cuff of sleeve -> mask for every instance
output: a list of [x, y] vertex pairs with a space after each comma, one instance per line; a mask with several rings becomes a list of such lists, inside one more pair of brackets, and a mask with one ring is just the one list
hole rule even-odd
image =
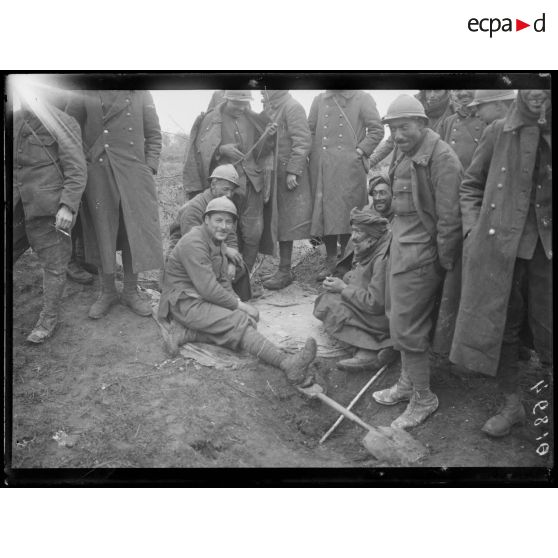
[[348, 285], [348, 286], [344, 288], [341, 292], [341, 298], [348, 301], [352, 299], [354, 295], [356, 288], [356, 287], [352, 285]]
[[65, 193], [63, 193], [60, 200], [59, 205], [59, 207], [63, 205], [67, 207], [74, 215], [77, 213], [79, 206], [79, 200], [77, 203], [73, 203]]
[[359, 147], [364, 153], [366, 157], [370, 157], [371, 153], [371, 152], [368, 151], [367, 146], [366, 144], [362, 143], [358, 145], [358, 149]]
[[300, 176], [303, 174], [303, 170], [301, 168], [294, 165], [291, 165], [291, 163], [289, 163], [286, 168], [286, 173], [295, 175]]
[[154, 174], [157, 174], [158, 171], [159, 161], [155, 159], [148, 158], [147, 160], [146, 158], [146, 164], [150, 167]]

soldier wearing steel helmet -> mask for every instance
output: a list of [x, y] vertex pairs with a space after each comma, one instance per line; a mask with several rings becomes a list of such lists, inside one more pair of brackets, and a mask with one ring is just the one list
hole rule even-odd
[[195, 227], [178, 241], [168, 258], [163, 279], [163, 286], [158, 314], [159, 318], [170, 323], [164, 334], [165, 344], [170, 354], [174, 356], [183, 343], [198, 341], [220, 345], [249, 352], [264, 361], [281, 369], [294, 384], [310, 383], [311, 379], [306, 370], [316, 356], [316, 341], [309, 337], [303, 349], [293, 355], [284, 352], [267, 339], [256, 330], [259, 314], [255, 307], [238, 299], [233, 291], [227, 269], [228, 263], [225, 248], [225, 240], [233, 228], [238, 217], [237, 208], [231, 200], [224, 196], [210, 200], [205, 210], [203, 224]]
[[[239, 177], [233, 165], [227, 164], [216, 167], [209, 178], [210, 182], [210, 187], [199, 194], [179, 208], [177, 215], [170, 227], [168, 255], [172, 251], [178, 240], [186, 234], [195, 226], [201, 225], [208, 204], [215, 198], [225, 196], [230, 199], [239, 185]], [[251, 298], [251, 293], [248, 272], [238, 248], [236, 224], [225, 239], [225, 250], [229, 263], [229, 275], [235, 291], [242, 300], [247, 300]]]
[[513, 90], [476, 90], [472, 101], [468, 106], [476, 110], [477, 117], [487, 125], [494, 121], [505, 117], [515, 98], [515, 94]]
[[249, 107], [252, 95], [250, 90], [225, 90], [223, 101], [205, 114], [200, 115], [194, 124], [190, 137], [190, 145], [185, 164], [183, 176], [185, 192], [189, 198], [190, 192], [198, 192], [204, 189], [208, 178], [216, 166], [223, 164], [233, 164], [239, 175], [238, 195], [234, 196], [239, 209], [239, 227], [241, 251], [245, 262], [251, 270], [256, 259], [263, 230], [263, 216], [265, 181], [266, 174], [264, 166], [265, 156], [271, 154], [273, 144], [272, 137], [276, 129], [268, 120], [252, 111]]
[[393, 422], [392, 426], [405, 429], [419, 425], [438, 408], [438, 399], [430, 388], [430, 370], [429, 353], [437, 299], [446, 273], [452, 270], [459, 254], [461, 242], [461, 227], [458, 193], [463, 171], [457, 155], [435, 132], [427, 127], [428, 119], [420, 102], [409, 95], [400, 95], [390, 106], [383, 122], [389, 126], [396, 147], [389, 172], [392, 184], [394, 217], [391, 227], [393, 235], [388, 270], [386, 309], [390, 322], [390, 333], [396, 350], [400, 350], [402, 359], [401, 375], [397, 383], [390, 388], [375, 392], [372, 397], [380, 404], [393, 405], [405, 401], [410, 402], [403, 414]]

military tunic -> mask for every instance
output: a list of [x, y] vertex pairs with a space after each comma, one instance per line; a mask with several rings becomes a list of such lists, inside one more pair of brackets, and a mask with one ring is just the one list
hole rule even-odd
[[390, 322], [390, 333], [396, 350], [412, 352], [425, 352], [430, 345], [440, 289], [447, 269], [451, 269], [459, 255], [461, 242], [458, 193], [462, 175], [462, 168], [456, 155], [432, 130], [426, 129], [424, 138], [414, 154], [402, 154], [396, 150], [390, 171], [393, 194], [392, 207], [395, 213], [391, 228], [393, 237], [388, 265], [387, 301], [386, 309]]
[[200, 333], [200, 340], [236, 349], [250, 323], [246, 313], [238, 309], [238, 300], [233, 291], [227, 272], [228, 264], [224, 243], [214, 243], [205, 224], [194, 228], [179, 240], [168, 258], [163, 277], [163, 285], [158, 314], [160, 319], [167, 319], [171, 316], [187, 328]]
[[314, 311], [314, 316], [323, 322], [327, 333], [344, 342], [363, 349], [378, 350], [389, 347], [393, 345], [389, 335], [389, 323], [385, 313], [385, 297], [387, 254], [391, 237], [388, 231], [376, 244], [368, 255], [358, 262], [355, 268], [347, 273], [343, 279], [348, 285], [339, 293], [325, 292], [319, 295], [315, 302]]

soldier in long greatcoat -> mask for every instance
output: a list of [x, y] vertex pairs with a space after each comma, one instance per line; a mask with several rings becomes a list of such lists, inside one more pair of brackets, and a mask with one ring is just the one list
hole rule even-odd
[[310, 157], [310, 176], [314, 199], [311, 235], [324, 237], [327, 256], [325, 268], [318, 274], [317, 279], [322, 280], [334, 271], [337, 253], [337, 239], [340, 234], [342, 256], [350, 237], [350, 211], [355, 207], [361, 208], [368, 204], [367, 184], [368, 158], [384, 136], [384, 132], [374, 99], [367, 92], [352, 90], [329, 90], [320, 94], [314, 99], [310, 109], [308, 120], [313, 142]]
[[124, 288], [119, 300], [141, 316], [151, 316], [150, 302], [139, 296], [137, 288], [138, 272], [161, 268], [163, 264], [163, 251], [159, 220], [158, 203], [154, 176], [157, 172], [162, 144], [162, 137], [158, 118], [151, 94], [147, 91], [131, 90], [96, 90], [75, 92], [69, 102], [66, 111], [77, 119], [81, 126], [88, 169], [88, 178], [82, 217], [86, 260], [100, 267], [101, 294], [88, 313], [94, 319], [104, 316], [119, 299], [115, 284], [116, 250], [121, 250], [124, 273]]
[[279, 267], [275, 274], [264, 281], [263, 286], [269, 289], [282, 289], [292, 282], [291, 264], [293, 241], [309, 238], [312, 215], [312, 198], [308, 170], [308, 156], [311, 145], [311, 136], [305, 111], [301, 104], [292, 97], [288, 90], [266, 90], [262, 92], [264, 111], [270, 120], [278, 124], [275, 148], [273, 156], [273, 186], [271, 190], [271, 198], [268, 204], [270, 213], [274, 218], [269, 220], [269, 225], [271, 240], [279, 242]]
[[506, 118], [495, 121], [487, 127], [464, 178], [460, 191], [464, 241], [462, 294], [450, 359], [457, 364], [496, 378], [504, 400], [503, 408], [485, 423], [482, 430], [490, 436], [503, 436], [509, 433], [512, 426], [525, 420], [525, 412], [522, 406], [519, 387], [518, 353], [520, 332], [524, 319], [528, 317], [536, 349], [543, 364], [552, 365], [552, 200], [551, 113], [550, 91], [522, 90]]

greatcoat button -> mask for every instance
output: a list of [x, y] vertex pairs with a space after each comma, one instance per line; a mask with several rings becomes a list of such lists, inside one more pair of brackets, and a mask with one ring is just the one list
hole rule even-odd
[[132, 113], [128, 112], [127, 111], [126, 116], [131, 116], [131, 114]]
[[106, 134], [110, 133], [109, 132], [109, 130], [105, 129], [104, 132]]
[[540, 204], [538, 203], [536, 203], [535, 206], [536, 208], [540, 208]]
[[503, 185], [504, 184], [501, 183], [497, 184], [497, 188], [500, 189], [504, 188], [503, 187]]
[[104, 144], [104, 147], [107, 148], [109, 147], [109, 144]]
[[99, 162], [103, 162], [103, 158], [101, 158], [103, 157], [99, 158]]
[[325, 146], [323, 146], [322, 149], [325, 150], [328, 148]]
[[128, 128], [129, 131], [133, 131], [133, 128], [131, 127]]
[[134, 142], [132, 141], [128, 142], [131, 144], [129, 145], [134, 145]]
[[491, 203], [490, 205], [491, 209], [495, 209], [496, 208], [496, 204], [495, 203]]
[[505, 172], [506, 170], [505, 166], [504, 168], [503, 166], [501, 169], [502, 172]]
[[492, 236], [493, 235], [494, 235], [496, 231], [494, 230], [496, 229], [492, 228], [490, 230], [489, 228], [488, 234]]
[[454, 144], [457, 142], [455, 140], [451, 140], [451, 143]]
[[540, 185], [537, 185], [538, 190], [539, 189], [542, 189], [542, 185], [538, 184]]

